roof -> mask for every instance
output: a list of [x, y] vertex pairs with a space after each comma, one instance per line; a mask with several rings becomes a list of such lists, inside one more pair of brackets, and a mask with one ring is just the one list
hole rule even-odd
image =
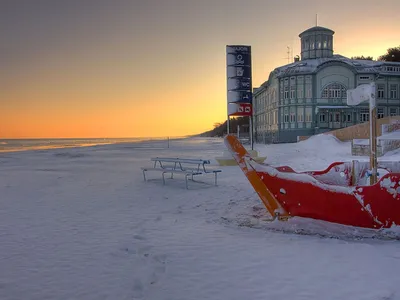
[[300, 39], [304, 34], [313, 32], [318, 31], [324, 31], [328, 32], [333, 35], [335, 32], [332, 30], [331, 29], [319, 26], [316, 26], [312, 27], [306, 30], [299, 34]]
[[[383, 66], [389, 65], [394, 66], [399, 66], [400, 68], [400, 63], [396, 62], [373, 61], [369, 60], [353, 60], [343, 56], [339, 55], [333, 55], [332, 57], [326, 58], [309, 59], [303, 60], [282, 66], [277, 68], [273, 71], [277, 77], [281, 77], [295, 75], [316, 73], [320, 69], [329, 64], [345, 64], [352, 69], [355, 73], [368, 74], [384, 73]], [[400, 72], [393, 72], [390, 74], [396, 75], [400, 75]]]

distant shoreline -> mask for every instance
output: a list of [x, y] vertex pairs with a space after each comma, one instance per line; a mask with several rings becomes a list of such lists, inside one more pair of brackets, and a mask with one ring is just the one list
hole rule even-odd
[[162, 138], [120, 138], [100, 139], [96, 138], [92, 139], [0, 139], [0, 153], [7, 153], [29, 151], [49, 150], [53, 149], [76, 148], [99, 146], [105, 145], [126, 143], [153, 142], [159, 141], [162, 142], [166, 142], [170, 139], [167, 136]]

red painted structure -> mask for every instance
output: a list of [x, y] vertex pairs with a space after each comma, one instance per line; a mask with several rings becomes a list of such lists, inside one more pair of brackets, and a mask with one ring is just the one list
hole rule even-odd
[[[366, 185], [368, 177], [367, 172], [369, 163], [353, 162], [334, 162], [324, 171], [296, 172], [288, 166], [274, 167], [267, 164], [260, 164], [253, 160], [235, 136], [229, 134], [225, 139], [226, 145], [272, 215], [278, 212], [281, 215], [296, 216], [317, 219], [347, 225], [369, 228], [388, 228], [394, 225], [400, 225], [400, 164], [396, 162], [380, 162], [377, 168], [389, 172], [382, 176], [375, 185]], [[271, 207], [280, 208], [271, 211]], [[255, 179], [255, 173], [259, 179]]]

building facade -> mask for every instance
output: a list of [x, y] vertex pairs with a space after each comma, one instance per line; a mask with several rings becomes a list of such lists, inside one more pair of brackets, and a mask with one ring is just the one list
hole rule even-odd
[[253, 105], [254, 135], [257, 142], [263, 143], [296, 142], [298, 136], [308, 136], [365, 122], [369, 120], [369, 113], [368, 102], [355, 107], [347, 106], [347, 89], [353, 89], [359, 85], [375, 81], [377, 89], [377, 96], [378, 118], [400, 114], [400, 63], [363, 60], [353, 60], [340, 55], [333, 55], [333, 39], [334, 31], [327, 28], [316, 26], [302, 32], [299, 36], [301, 40], [301, 58], [296, 59], [293, 63], [279, 67], [270, 73], [268, 80], [253, 91]]

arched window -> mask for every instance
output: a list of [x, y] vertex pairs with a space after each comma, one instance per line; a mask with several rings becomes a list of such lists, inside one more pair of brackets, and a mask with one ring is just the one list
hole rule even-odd
[[347, 89], [344, 85], [337, 83], [333, 83], [328, 85], [323, 89], [322, 94], [322, 98], [333, 99], [343, 99], [347, 97], [346, 93]]

